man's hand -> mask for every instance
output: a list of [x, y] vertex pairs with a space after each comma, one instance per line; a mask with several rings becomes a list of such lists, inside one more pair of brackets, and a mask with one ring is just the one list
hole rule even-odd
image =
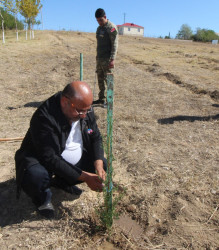
[[90, 173], [83, 171], [82, 172], [82, 173], [80, 177], [78, 179], [79, 181], [83, 181], [86, 182], [86, 183], [90, 189], [94, 191], [101, 192], [103, 190], [103, 186], [102, 179], [96, 174]]
[[114, 59], [111, 59], [109, 63], [109, 68], [114, 68], [114, 63], [115, 65]]
[[103, 161], [101, 160], [96, 160], [94, 163], [95, 168], [96, 170], [96, 174], [103, 180], [101, 181], [105, 181], [106, 177], [106, 173], [103, 167]]

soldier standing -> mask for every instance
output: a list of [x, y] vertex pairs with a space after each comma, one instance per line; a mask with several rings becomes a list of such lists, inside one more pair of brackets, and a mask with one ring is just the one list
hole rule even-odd
[[99, 25], [96, 32], [97, 46], [96, 67], [96, 71], [98, 80], [99, 90], [99, 99], [93, 102], [93, 104], [104, 104], [106, 99], [105, 94], [105, 89], [106, 79], [107, 73], [113, 73], [113, 71], [115, 63], [115, 59], [117, 51], [118, 45], [118, 31], [116, 25], [109, 21], [106, 17], [105, 11], [100, 8], [96, 10], [95, 15], [97, 21]]

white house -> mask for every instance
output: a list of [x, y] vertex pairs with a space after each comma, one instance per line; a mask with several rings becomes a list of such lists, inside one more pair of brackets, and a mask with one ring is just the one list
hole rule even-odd
[[118, 31], [120, 35], [127, 35], [140, 36], [144, 36], [144, 27], [137, 25], [133, 23], [125, 23], [122, 25], [117, 25]]

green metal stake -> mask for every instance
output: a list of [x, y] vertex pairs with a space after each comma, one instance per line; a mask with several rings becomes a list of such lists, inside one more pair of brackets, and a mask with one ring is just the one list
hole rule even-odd
[[107, 215], [108, 219], [107, 221], [108, 227], [111, 227], [113, 222], [113, 216], [112, 197], [112, 191], [113, 187], [112, 176], [113, 171], [112, 164], [113, 157], [112, 150], [113, 127], [113, 102], [114, 88], [113, 90], [114, 83], [113, 74], [107, 74], [107, 171], [106, 192], [106, 198], [105, 203], [107, 211]]
[[84, 54], [80, 53], [80, 81], [83, 81], [83, 55]]

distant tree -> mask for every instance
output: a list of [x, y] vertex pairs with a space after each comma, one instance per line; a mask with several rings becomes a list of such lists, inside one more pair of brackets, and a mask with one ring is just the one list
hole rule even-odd
[[213, 40], [219, 40], [219, 36], [214, 32], [216, 31], [205, 29], [197, 28], [196, 34], [192, 35], [194, 36], [192, 37], [194, 41], [209, 42], [211, 42]]
[[39, 24], [40, 26], [41, 22], [42, 21], [38, 20], [35, 22], [35, 26], [36, 24], [39, 30]]
[[[12, 30], [16, 29], [16, 26], [18, 30], [22, 30], [24, 27], [23, 23], [19, 21], [14, 22], [16, 21], [15, 20], [14, 16], [7, 11], [3, 9], [1, 9], [1, 13], [3, 17], [4, 21], [4, 30]], [[0, 31], [2, 28], [3, 27], [0, 27]], [[17, 22], [17, 26], [16, 24]]]
[[191, 27], [189, 25], [185, 24], [183, 24], [178, 32], [176, 36], [176, 39], [189, 40], [193, 39], [192, 38], [193, 33]]
[[170, 33], [169, 31], [169, 35], [164, 37], [164, 39], [171, 39]]
[[0, 13], [2, 28], [2, 39], [3, 43], [5, 43], [4, 28], [4, 18], [2, 14], [2, 11], [5, 6], [5, 1], [4, 0], [0, 0]]
[[25, 17], [25, 21], [28, 26], [28, 28], [30, 31], [30, 39], [31, 37], [31, 29], [33, 25], [36, 21], [35, 19], [39, 12], [42, 7], [41, 2], [41, 0], [17, 0], [20, 10], [21, 15]]
[[[7, 11], [11, 13], [14, 17], [15, 24], [16, 34], [17, 42], [18, 40], [18, 28], [17, 15], [18, 14], [20, 10], [19, 6], [19, 2], [16, 0], [5, 0], [6, 2], [6, 7]], [[19, 25], [20, 27], [20, 22]]]
[[23, 25], [21, 22], [17, 22], [17, 15], [19, 11], [19, 8], [17, 4], [18, 0], [0, 0], [0, 17], [2, 25], [1, 26], [3, 37], [3, 43], [5, 43], [4, 32], [5, 29], [16, 29], [17, 39], [18, 41], [18, 29], [23, 29]]
[[2, 8], [1, 10], [1, 14], [4, 20], [4, 30], [8, 29], [12, 29], [14, 28], [13, 24], [14, 26], [14, 20], [13, 16], [9, 14], [6, 10]]

